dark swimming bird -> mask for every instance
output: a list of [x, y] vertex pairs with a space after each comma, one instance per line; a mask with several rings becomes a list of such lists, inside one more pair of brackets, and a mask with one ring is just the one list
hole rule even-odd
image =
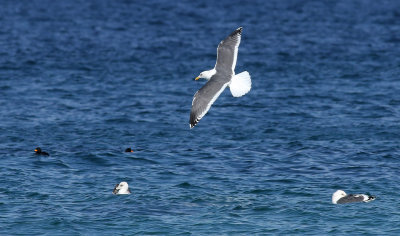
[[211, 106], [228, 85], [231, 92], [234, 97], [241, 97], [251, 90], [251, 79], [249, 73], [246, 71], [235, 75], [235, 68], [237, 59], [238, 49], [241, 39], [242, 27], [240, 27], [219, 43], [217, 50], [217, 60], [215, 66], [212, 70], [201, 72], [199, 76], [195, 80], [202, 78], [209, 80], [201, 89], [197, 91], [193, 98], [190, 116], [190, 128], [193, 128], [208, 111]]
[[49, 156], [49, 153], [45, 152], [42, 151], [40, 147], [38, 147], [34, 150], [36, 154], [40, 155]]
[[126, 150], [125, 148], [125, 152], [134, 152], [131, 148], [127, 148]]
[[116, 185], [113, 191], [113, 194], [119, 195], [120, 194], [131, 194], [131, 191], [130, 190], [127, 182], [121, 182], [120, 184], [116, 184]]
[[375, 200], [376, 198], [377, 197], [365, 194], [347, 194], [343, 191], [341, 190], [337, 190], [332, 196], [332, 203], [335, 204], [355, 203], [360, 202], [369, 202]]

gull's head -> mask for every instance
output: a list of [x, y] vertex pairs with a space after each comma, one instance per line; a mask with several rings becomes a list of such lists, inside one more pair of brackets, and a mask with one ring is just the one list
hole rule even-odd
[[198, 77], [195, 78], [195, 80], [203, 79], [210, 80], [210, 79], [216, 72], [216, 70], [215, 69], [211, 69], [213, 70], [204, 71], [200, 73]]
[[332, 196], [332, 202], [333, 204], [337, 204], [337, 201], [343, 197], [345, 197], [347, 195], [344, 191], [340, 190], [337, 190]]
[[128, 183], [126, 182], [122, 182], [118, 184], [114, 187], [113, 194], [129, 194], [131, 193], [129, 189]]

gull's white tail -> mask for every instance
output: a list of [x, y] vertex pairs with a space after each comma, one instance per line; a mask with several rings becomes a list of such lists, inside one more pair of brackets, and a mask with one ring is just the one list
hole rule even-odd
[[248, 72], [246, 71], [234, 75], [229, 86], [231, 92], [234, 97], [240, 97], [244, 95], [250, 91], [251, 89], [251, 78]]

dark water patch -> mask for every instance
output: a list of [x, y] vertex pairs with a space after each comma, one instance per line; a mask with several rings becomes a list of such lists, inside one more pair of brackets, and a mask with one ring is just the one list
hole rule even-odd
[[257, 206], [258, 207], [254, 207], [252, 210], [256, 212], [266, 212], [270, 211], [275, 210], [275, 209], [268, 206]]
[[49, 199], [50, 196], [48, 194], [36, 192], [28, 192], [30, 193], [26, 193], [25, 196], [30, 199], [45, 200]]
[[70, 167], [66, 164], [61, 161], [56, 160], [44, 159], [43, 157], [39, 159], [41, 160], [36, 160], [32, 162], [36, 167], [45, 168], [55, 167], [60, 168], [64, 168], [69, 169]]
[[190, 166], [195, 165], [193, 163], [189, 162], [179, 162], [174, 164], [177, 166]]
[[269, 189], [257, 189], [253, 190], [245, 192], [245, 193], [252, 194], [268, 194], [272, 191]]
[[306, 189], [299, 191], [287, 190], [283, 191], [283, 194], [289, 196], [300, 196], [311, 197], [316, 195], [314, 194], [308, 189]]
[[188, 182], [183, 182], [179, 184], [174, 187], [189, 189], [193, 189], [198, 188], [200, 187], [193, 185]]
[[196, 198], [192, 200], [191, 199], [191, 203], [199, 204], [206, 203], [207, 203], [207, 201], [201, 198]]
[[12, 87], [7, 85], [1, 85], [0, 88], [0, 90], [7, 90], [12, 89]]
[[104, 166], [108, 166], [110, 164], [108, 159], [106, 158], [100, 157], [100, 155], [92, 154], [85, 154], [80, 156], [80, 157], [82, 160], [89, 161], [91, 163], [98, 165]]
[[179, 176], [179, 175], [171, 171], [163, 171], [158, 173], [159, 175], [168, 176]]
[[240, 205], [236, 206], [231, 210], [237, 211], [240, 211], [246, 209]]
[[208, 160], [215, 159], [218, 157], [209, 153], [199, 153], [196, 155], [198, 155], [201, 157], [198, 159], [203, 160]]
[[286, 178], [288, 179], [272, 179], [267, 181], [273, 183], [288, 184], [292, 184], [298, 182], [298, 180], [292, 179]]
[[145, 158], [137, 157], [127, 157], [129, 160], [140, 163], [147, 164], [159, 164], [159, 162], [149, 159]]
[[113, 124], [131, 124], [134, 122], [131, 119], [127, 118], [111, 118], [113, 119], [109, 119], [105, 120], [106, 123]]

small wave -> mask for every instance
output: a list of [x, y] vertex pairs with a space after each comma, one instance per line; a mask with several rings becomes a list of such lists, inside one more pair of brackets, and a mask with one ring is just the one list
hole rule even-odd
[[113, 124], [130, 124], [134, 122], [131, 119], [127, 118], [110, 118], [112, 119], [108, 119], [104, 122], [108, 123]]
[[152, 160], [144, 158], [138, 157], [129, 157], [129, 159], [134, 161], [139, 162], [153, 164], [159, 164], [159, 162]]
[[195, 186], [191, 184], [188, 182], [185, 182], [181, 183], [175, 186], [176, 187], [188, 189], [186, 188], [198, 188], [198, 186]]
[[275, 209], [268, 206], [256, 206], [258, 207], [254, 207], [252, 210], [256, 212], [264, 212], [273, 210]]

